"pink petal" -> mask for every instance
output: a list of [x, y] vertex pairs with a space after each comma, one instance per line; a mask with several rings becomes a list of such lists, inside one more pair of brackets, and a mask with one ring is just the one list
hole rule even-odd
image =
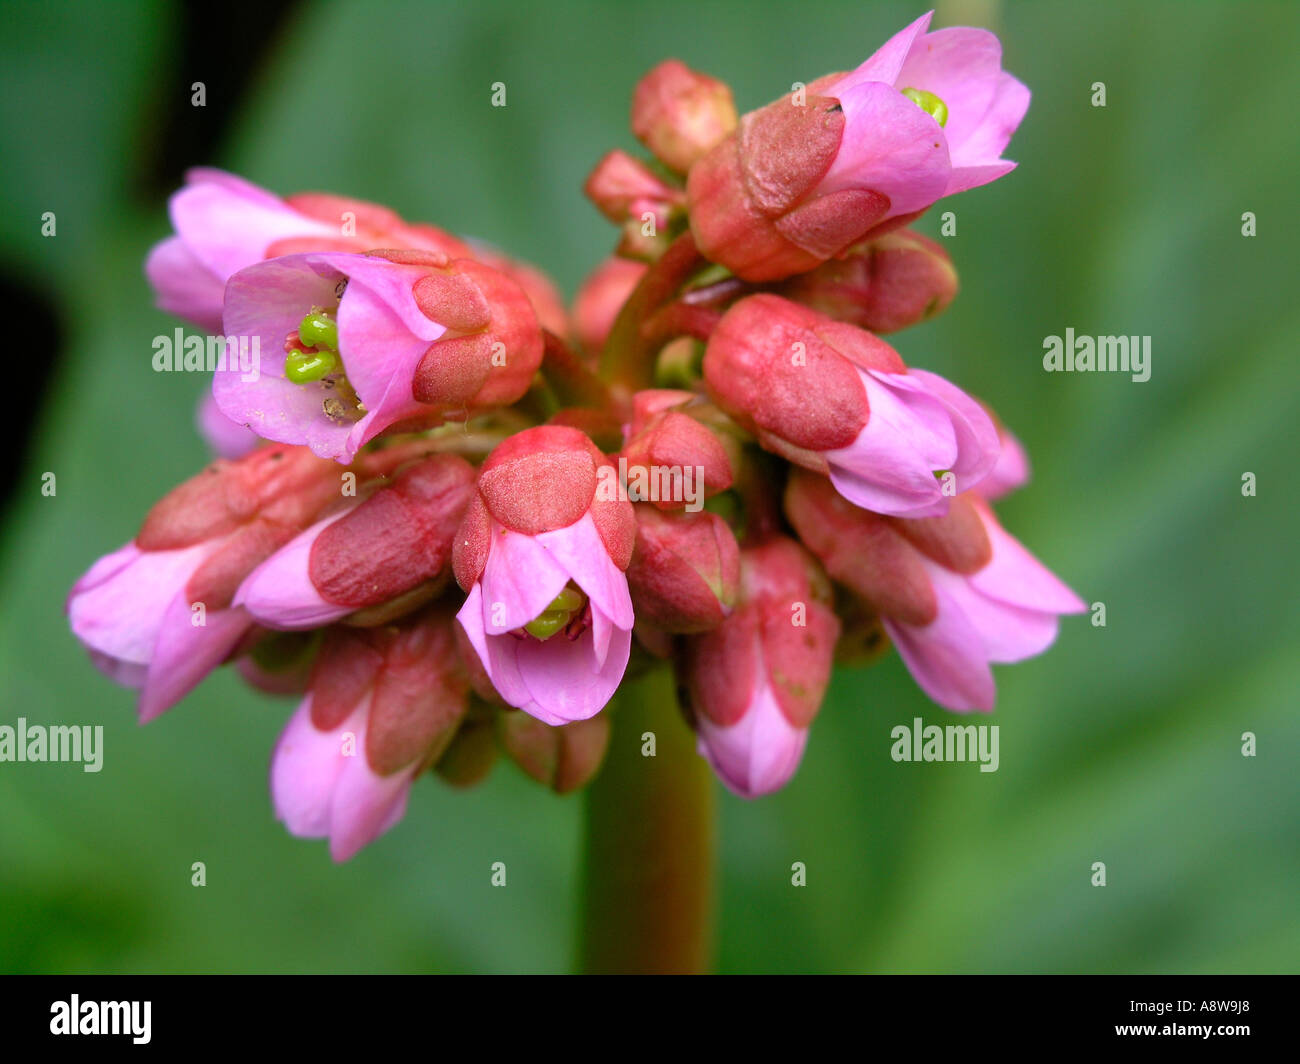
[[203, 626], [192, 624], [191, 605], [184, 594], [177, 594], [163, 615], [138, 707], [138, 717], [141, 724], [153, 720], [179, 701], [203, 680], [210, 671], [222, 663], [251, 626], [252, 621], [243, 609], [233, 608], [206, 611]]
[[1001, 433], [1001, 449], [998, 459], [990, 473], [978, 483], [977, 488], [980, 495], [987, 500], [996, 500], [1025, 485], [1030, 477], [1030, 466], [1028, 457], [1021, 442], [1012, 434], [1004, 429]]
[[1017, 540], [1005, 531], [986, 505], [977, 506], [993, 548], [993, 557], [989, 564], [969, 578], [971, 585], [987, 597], [1012, 605], [1054, 614], [1070, 614], [1084, 612], [1088, 609], [1087, 604], [1038, 560]]
[[933, 118], [890, 85], [870, 81], [838, 94], [846, 120], [838, 155], [816, 189], [817, 196], [846, 189], [867, 189], [886, 195], [890, 201], [889, 217], [915, 212], [930, 206], [945, 193], [951, 169], [944, 133]]
[[[993, 163], [1000, 158], [1027, 111], [1031, 97], [1030, 90], [1010, 73], [999, 73], [990, 105], [972, 134], [958, 147], [953, 147], [952, 136], [948, 137], [955, 171]], [[968, 184], [963, 187], [974, 187]]]
[[900, 516], [930, 516], [946, 512], [947, 503], [934, 471], [948, 468], [959, 453], [951, 417], [944, 403], [908, 380], [909, 374], [890, 374], [859, 370], [867, 391], [870, 414], [857, 439], [847, 447], [824, 452], [835, 488], [852, 503], [875, 512]]
[[905, 375], [906, 381], [895, 381], [897, 387], [906, 388], [919, 385], [931, 396], [939, 400], [947, 409], [957, 444], [957, 453], [948, 468], [954, 473], [957, 492], [961, 493], [976, 485], [993, 469], [1001, 449], [1001, 441], [995, 425], [983, 407], [963, 391], [944, 378], [924, 370], [912, 369]]
[[552, 558], [590, 598], [594, 609], [598, 609], [617, 627], [631, 629], [634, 620], [632, 603], [625, 574], [614, 564], [607, 551], [591, 516], [589, 512], [572, 525], [536, 535], [536, 542], [549, 552]]
[[220, 333], [225, 282], [199, 261], [181, 238], [173, 236], [154, 246], [146, 259], [145, 273], [155, 292], [157, 306], [162, 310], [192, 322], [209, 333]]
[[226, 175], [229, 180], [209, 181], [187, 186], [175, 194], [170, 201], [170, 213], [176, 232], [196, 258], [223, 283], [240, 270], [263, 259], [269, 245], [282, 238], [314, 236], [339, 237], [340, 230], [305, 216], [256, 187]]
[[200, 563], [213, 551], [215, 545], [206, 543], [178, 550], [142, 552], [131, 543], [98, 561], [74, 587], [67, 604], [71, 628], [78, 639], [90, 649], [128, 664], [147, 665], [152, 660], [164, 613]]
[[327, 732], [318, 731], [311, 722], [312, 700], [310, 694], [300, 705], [288, 723], [273, 752], [270, 774], [270, 788], [276, 815], [295, 836], [316, 838], [328, 835], [330, 829], [331, 799], [345, 759], [342, 749], [344, 735], [350, 731], [356, 738], [357, 756], [364, 756], [362, 749], [368, 697], [334, 730]]
[[364, 743], [359, 739], [355, 756], [345, 757], [331, 796], [329, 833], [331, 857], [337, 862], [347, 861], [362, 848], [394, 826], [405, 813], [411, 785], [417, 765], [412, 765], [387, 777], [378, 776], [370, 767], [363, 749]]
[[912, 49], [893, 83], [900, 90], [908, 87], [930, 92], [943, 99], [949, 114], [943, 129], [954, 165], [970, 161], [983, 162], [997, 159], [1006, 142], [1002, 142], [991, 156], [974, 156], [963, 150], [977, 133], [992, 103], [1001, 75], [1002, 47], [996, 35], [984, 29], [954, 27], [928, 34]]
[[203, 394], [196, 410], [196, 426], [209, 449], [215, 456], [223, 458], [238, 458], [250, 452], [260, 443], [259, 438], [245, 426], [231, 420], [222, 413], [210, 391]]
[[539, 616], [567, 584], [570, 574], [540, 541], [541, 537], [535, 537], [507, 530], [493, 519], [488, 558], [477, 587], [482, 589], [484, 627], [489, 634], [498, 635], [521, 627]]
[[615, 628], [610, 633], [608, 649], [603, 662], [597, 662], [593, 630], [589, 629], [574, 641], [558, 635], [543, 642], [516, 639], [510, 636], [496, 637], [493, 641], [499, 643], [509, 640], [513, 644], [518, 674], [531, 695], [531, 700], [519, 708], [548, 724], [556, 725], [590, 718], [604, 708], [620, 683], [630, 656], [631, 630]]
[[955, 711], [992, 710], [996, 695], [995, 683], [985, 653], [983, 639], [957, 604], [938, 587], [939, 611], [934, 621], [925, 626], [916, 626], [884, 618], [883, 624], [916, 682], [928, 696], [938, 704]]
[[869, 58], [825, 92], [829, 95], [837, 96], [841, 92], [861, 84], [872, 82], [881, 82], [893, 85], [919, 36], [925, 34], [933, 15], [932, 11], [922, 16], [897, 33]]
[[752, 701], [737, 724], [725, 727], [719, 726], [702, 714], [698, 718], [697, 750], [709, 763], [724, 785], [741, 797], [754, 798], [774, 792], [784, 787], [799, 766], [809, 731], [792, 726], [782, 713], [767, 682], [756, 684]]
[[319, 595], [309, 576], [309, 559], [312, 546], [324, 529], [347, 514], [349, 509], [342, 510], [318, 521], [258, 565], [244, 580], [234, 597], [233, 604], [244, 608], [259, 622], [275, 629], [296, 630], [322, 627], [352, 612], [351, 608], [328, 602]]

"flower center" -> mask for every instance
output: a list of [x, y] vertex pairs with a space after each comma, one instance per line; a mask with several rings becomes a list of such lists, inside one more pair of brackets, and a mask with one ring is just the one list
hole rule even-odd
[[543, 642], [570, 626], [577, 618], [580, 630], [575, 634], [581, 634], [581, 624], [588, 602], [586, 595], [570, 583], [556, 597], [538, 617], [523, 626], [525, 632]]
[[321, 410], [332, 422], [343, 423], [359, 420], [366, 410], [348, 380], [339, 350], [338, 329], [336, 313], [313, 306], [300, 322], [298, 329], [287, 336], [285, 343], [286, 356], [284, 370], [285, 378], [294, 384], [306, 385], [318, 382], [333, 393], [324, 397]]
[[908, 87], [902, 89], [901, 93], [915, 104], [922, 110], [933, 117], [941, 127], [945, 126], [948, 116], [948, 109], [943, 100], [933, 93]]

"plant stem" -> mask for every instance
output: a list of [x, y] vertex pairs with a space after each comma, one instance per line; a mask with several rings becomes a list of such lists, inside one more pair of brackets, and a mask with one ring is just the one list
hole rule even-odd
[[[612, 736], [606, 762], [586, 794], [586, 854], [580, 967], [587, 973], [701, 973], [710, 969], [712, 954], [714, 860], [714, 783], [705, 761], [695, 753], [692, 733], [679, 713], [671, 670], [662, 664], [638, 677], [624, 680], [612, 705]], [[642, 756], [650, 738], [653, 733], [656, 756]]]

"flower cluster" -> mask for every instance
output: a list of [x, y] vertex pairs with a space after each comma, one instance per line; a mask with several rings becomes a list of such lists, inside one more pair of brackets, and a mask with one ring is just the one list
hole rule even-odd
[[68, 597], [70, 625], [105, 674], [138, 690], [141, 720], [156, 718], [225, 661], [257, 688], [301, 698], [272, 756], [271, 786], [276, 812], [294, 834], [328, 838], [333, 857], [344, 860], [401, 818], [412, 781], [428, 769], [455, 785], [480, 780], [501, 751], [558, 792], [583, 786], [600, 767], [610, 732], [606, 707], [627, 675], [672, 666], [701, 752], [727, 787], [750, 798], [782, 788], [796, 770], [835, 662], [870, 658], [891, 641], [925, 693], [952, 711], [993, 708], [991, 665], [1036, 655], [1054, 640], [1059, 618], [1084, 604], [1001, 527], [990, 503], [1028, 479], [1025, 453], [987, 407], [941, 377], [908, 364], [882, 336], [941, 312], [956, 294], [956, 272], [941, 246], [903, 227], [941, 198], [992, 181], [1015, 166], [1000, 156], [1028, 106], [1028, 90], [1003, 70], [997, 37], [974, 28], [928, 32], [929, 15], [902, 30], [853, 72], [823, 77], [739, 118], [726, 85], [669, 60], [636, 86], [630, 125], [654, 160], [613, 151], [592, 170], [585, 191], [620, 231], [616, 254], [593, 272], [568, 312], [538, 269], [369, 203], [314, 193], [281, 198], [226, 173], [198, 169], [170, 202], [175, 234], [154, 248], [145, 267], [161, 307], [260, 357], [255, 374], [219, 367], [198, 421], [218, 458], [155, 505], [132, 542], [93, 564]]

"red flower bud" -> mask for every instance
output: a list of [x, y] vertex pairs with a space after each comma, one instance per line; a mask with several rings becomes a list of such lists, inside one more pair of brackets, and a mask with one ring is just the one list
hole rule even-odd
[[595, 775], [604, 759], [609, 737], [609, 718], [605, 714], [560, 726], [547, 725], [522, 712], [503, 712], [497, 717], [499, 739], [506, 752], [529, 776], [560, 794], [565, 794], [584, 786]]
[[736, 598], [739, 579], [739, 550], [728, 524], [712, 512], [665, 514], [648, 505], [637, 506], [637, 541], [627, 573], [636, 619], [672, 633], [698, 633], [716, 628], [730, 613]]
[[899, 231], [850, 249], [842, 258], [829, 260], [814, 270], [791, 279], [780, 290], [782, 294], [828, 316], [877, 333], [891, 333], [928, 319], [943, 311], [957, 294], [957, 274], [946, 251], [939, 244], [909, 230]]
[[681, 174], [687, 172], [693, 163], [732, 131], [738, 122], [730, 88], [725, 83], [692, 70], [678, 60], [667, 60], [656, 66], [637, 83], [631, 113], [631, 128], [637, 138], [664, 163]]

